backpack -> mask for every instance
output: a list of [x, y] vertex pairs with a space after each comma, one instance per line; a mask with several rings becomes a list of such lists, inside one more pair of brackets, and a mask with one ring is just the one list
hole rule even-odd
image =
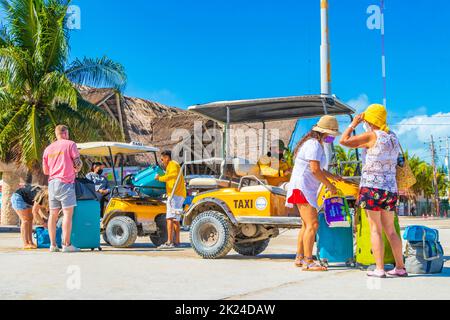
[[95, 184], [90, 180], [86, 178], [77, 178], [75, 181], [75, 188], [76, 196], [77, 200], [97, 200], [97, 195], [95, 189]]
[[[47, 229], [43, 227], [36, 227], [34, 234], [38, 248], [50, 248], [50, 239], [48, 229]], [[57, 226], [56, 231], [56, 242], [58, 247], [61, 248], [62, 242], [62, 228]]]
[[403, 237], [407, 242], [405, 253], [405, 265], [407, 272], [414, 274], [425, 274], [438, 273], [442, 272], [444, 261], [444, 254], [443, 249], [439, 241], [439, 235], [438, 230], [422, 226], [408, 226], [404, 232]]

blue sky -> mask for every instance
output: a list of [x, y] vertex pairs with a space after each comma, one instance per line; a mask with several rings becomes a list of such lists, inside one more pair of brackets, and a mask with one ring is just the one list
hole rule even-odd
[[[71, 32], [71, 57], [96, 56], [106, 55], [122, 63], [126, 68], [129, 80], [125, 94], [140, 97], [183, 108], [192, 104], [221, 100], [308, 94], [320, 92], [319, 61], [320, 29], [320, 0], [244, 0], [175, 0], [156, 1], [150, 0], [110, 1], [73, 0], [81, 9], [81, 29]], [[428, 140], [430, 132], [439, 136], [448, 135], [450, 120], [449, 103], [444, 95], [450, 91], [450, 32], [447, 24], [450, 19], [450, 2], [442, 0], [412, 2], [386, 0], [386, 45], [388, 88], [388, 105], [391, 125], [402, 135], [408, 148], [423, 156], [427, 153], [423, 143]], [[379, 4], [379, 0], [330, 0], [330, 21], [333, 93], [361, 110], [370, 103], [380, 102], [382, 98], [380, 32], [366, 28], [367, 7], [372, 4]]]

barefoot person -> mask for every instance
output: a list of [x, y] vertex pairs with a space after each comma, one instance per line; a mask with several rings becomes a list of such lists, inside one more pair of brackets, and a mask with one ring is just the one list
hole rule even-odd
[[23, 243], [23, 247], [25, 250], [32, 249], [36, 249], [37, 247], [32, 240], [33, 215], [39, 215], [39, 210], [48, 211], [48, 191], [47, 187], [43, 187], [30, 185], [25, 185], [25, 186], [15, 191], [12, 196], [11, 199], [12, 208], [16, 211], [21, 221], [21, 235]]
[[[170, 248], [180, 245], [180, 222], [183, 209], [183, 204], [186, 197], [186, 190], [184, 177], [183, 177], [182, 173], [176, 187], [175, 185], [181, 169], [179, 164], [176, 161], [172, 160], [172, 156], [171, 151], [163, 151], [161, 154], [161, 161], [166, 168], [166, 174], [161, 176], [156, 175], [155, 179], [166, 183], [166, 192], [168, 197], [166, 215], [168, 239], [167, 243], [159, 247], [163, 249]], [[171, 197], [173, 189], [174, 190], [172, 199]]]
[[[396, 268], [388, 272], [388, 276], [407, 276], [403, 260], [401, 239], [396, 232], [394, 224], [395, 205], [398, 199], [398, 192], [396, 180], [396, 167], [400, 149], [397, 137], [387, 126], [387, 111], [383, 105], [375, 104], [368, 107], [364, 113], [357, 116], [343, 134], [341, 140], [341, 145], [351, 148], [366, 148], [366, 156], [363, 167], [360, 188], [359, 205], [366, 210], [370, 226], [372, 249], [376, 262], [376, 270], [368, 272], [368, 276], [385, 277], [384, 262], [384, 245], [382, 233], [384, 231], [391, 245], [396, 263]], [[355, 136], [350, 136], [355, 128], [362, 123], [366, 132]]]
[[71, 244], [71, 236], [73, 211], [76, 204], [75, 181], [76, 173], [80, 171], [82, 166], [82, 162], [75, 142], [69, 140], [69, 128], [63, 125], [58, 125], [55, 129], [55, 133], [57, 140], [45, 149], [43, 157], [43, 170], [44, 174], [49, 176], [49, 201], [50, 213], [48, 225], [51, 244], [50, 249], [51, 252], [58, 252], [59, 250], [56, 244], [56, 225], [59, 213], [62, 208], [63, 214], [63, 237], [62, 241], [63, 248], [63, 252], [75, 252], [80, 250]]
[[323, 143], [333, 143], [335, 136], [339, 135], [338, 123], [335, 117], [331, 116], [323, 116], [310, 132], [305, 135], [298, 144], [294, 152], [295, 157], [295, 161], [290, 181], [288, 185], [287, 198], [286, 206], [291, 207], [295, 205], [298, 207], [302, 221], [302, 227], [299, 233], [297, 255], [295, 262], [295, 266], [302, 267], [306, 271], [325, 271], [328, 269], [313, 260], [313, 248], [318, 228], [318, 214], [317, 193], [322, 182], [333, 195], [337, 193], [336, 187], [327, 178], [341, 179], [324, 170], [326, 163], [326, 157]]

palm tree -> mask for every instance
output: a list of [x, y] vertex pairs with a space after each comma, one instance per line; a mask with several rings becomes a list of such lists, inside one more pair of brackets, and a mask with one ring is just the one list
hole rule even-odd
[[[356, 149], [351, 149], [345, 150], [342, 146], [336, 145], [335, 147], [334, 145], [335, 155], [335, 159], [339, 168], [341, 176], [346, 176], [348, 177], [355, 176], [357, 167], [358, 166], [357, 161]], [[342, 162], [343, 166], [341, 167]]]
[[[69, 0], [0, 0], [0, 10], [4, 12], [6, 25], [0, 28], [0, 161], [7, 164], [16, 163], [35, 173], [40, 171], [40, 165], [43, 149], [54, 140], [54, 127], [61, 123], [69, 126], [72, 138], [78, 141], [85, 141], [99, 139], [124, 139], [119, 126], [105, 111], [83, 99], [78, 90], [79, 85], [88, 85], [96, 87], [113, 87], [120, 91], [125, 87], [126, 79], [123, 67], [107, 58], [95, 59], [84, 58], [68, 63], [69, 51], [69, 33], [66, 25]], [[9, 195], [17, 186], [17, 180], [12, 171], [4, 171], [3, 182], [8, 191], [3, 197], [3, 204], [9, 203]], [[9, 214], [2, 214], [2, 224], [14, 223], [15, 219]]]

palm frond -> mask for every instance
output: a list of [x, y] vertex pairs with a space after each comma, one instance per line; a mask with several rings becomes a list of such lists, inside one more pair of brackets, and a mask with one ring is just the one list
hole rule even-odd
[[77, 109], [78, 93], [73, 84], [67, 78], [65, 74], [58, 72], [52, 72], [46, 74], [42, 79], [40, 85], [38, 86], [40, 91], [39, 96], [42, 97], [48, 106], [53, 107], [59, 104], [64, 104], [69, 106], [71, 109]]
[[19, 48], [10, 46], [4, 48], [0, 48], [0, 69], [5, 70], [9, 73], [9, 83], [15, 83], [17, 87], [24, 88], [26, 82], [30, 80], [31, 75], [29, 75], [28, 69], [31, 62], [31, 57], [25, 52]]
[[44, 5], [44, 0], [2, 0], [2, 7], [7, 9], [5, 13], [7, 14], [6, 20], [8, 21], [10, 33], [16, 46], [28, 51], [33, 55], [36, 47], [35, 45], [36, 37], [40, 25], [38, 14]]
[[121, 91], [125, 88], [127, 79], [124, 68], [121, 64], [117, 63], [106, 57], [98, 59], [85, 58], [82, 60], [76, 59], [69, 67], [66, 71], [68, 77], [73, 83], [95, 87], [110, 88], [114, 88]]
[[11, 156], [14, 158], [14, 155], [11, 155], [11, 152], [13, 150], [12, 146], [17, 145], [21, 132], [22, 127], [25, 120], [28, 109], [28, 105], [24, 105], [17, 112], [12, 112], [8, 118], [4, 118], [0, 129], [0, 159], [5, 162], [9, 161]]
[[6, 47], [12, 44], [12, 42], [7, 30], [6, 26], [0, 24], [0, 48], [2, 47]]
[[40, 19], [43, 26], [40, 36], [39, 55], [44, 63], [43, 72], [51, 72], [57, 70], [64, 73], [64, 68], [68, 55], [68, 44], [69, 34], [66, 25], [68, 3], [66, 0], [66, 4], [61, 4], [61, 1], [54, 0], [50, 0], [40, 14]]
[[40, 161], [42, 156], [43, 150], [43, 146], [47, 144], [48, 140], [48, 133], [43, 132], [43, 128], [41, 126], [41, 121], [42, 117], [38, 113], [39, 111], [36, 106], [32, 106], [25, 125], [21, 132], [21, 145], [22, 149], [21, 158], [21, 162], [25, 164], [29, 167], [31, 167]]

